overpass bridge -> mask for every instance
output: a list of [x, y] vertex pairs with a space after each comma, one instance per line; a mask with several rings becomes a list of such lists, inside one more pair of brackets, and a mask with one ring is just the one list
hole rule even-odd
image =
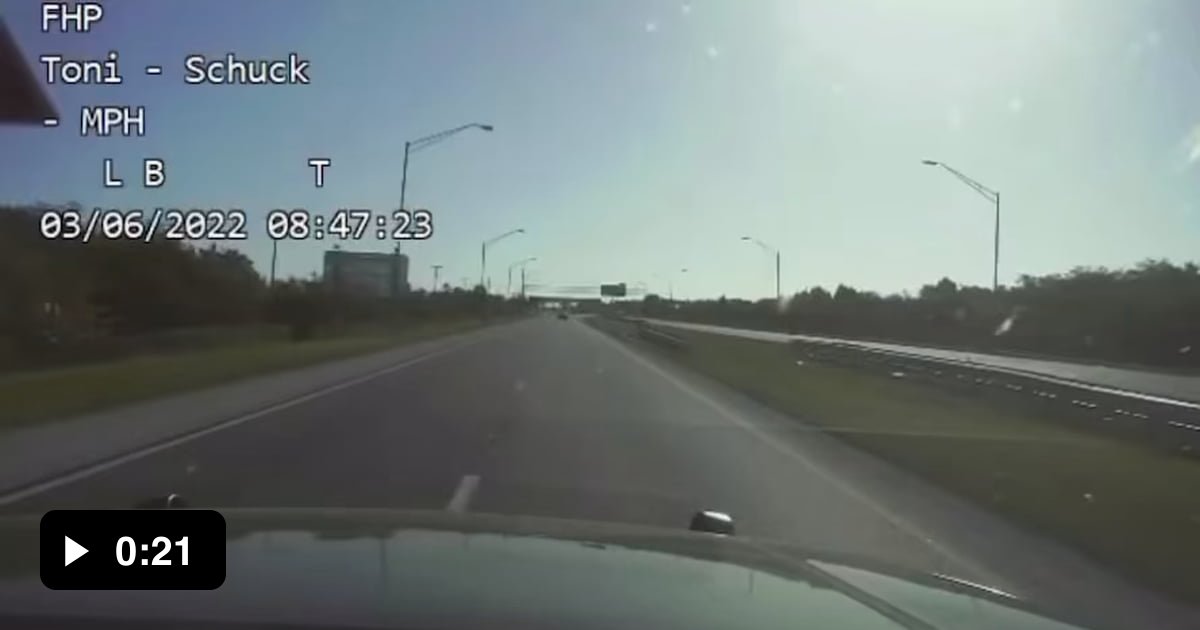
[[644, 287], [631, 287], [627, 288], [623, 285], [585, 285], [569, 286], [535, 285], [531, 284], [526, 287], [525, 297], [540, 308], [547, 309], [563, 309], [579, 312], [597, 312], [623, 302], [641, 302], [646, 293]]
[[555, 285], [530, 283], [525, 288], [525, 297], [532, 301], [542, 303], [550, 303], [603, 304], [615, 301], [632, 300], [640, 301], [647, 293], [644, 286], [627, 286], [623, 283], [617, 284]]

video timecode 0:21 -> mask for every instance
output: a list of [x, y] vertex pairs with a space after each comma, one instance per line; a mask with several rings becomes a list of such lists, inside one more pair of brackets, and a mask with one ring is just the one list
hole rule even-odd
[[136, 509], [132, 510], [52, 510], [43, 516], [40, 523], [39, 560], [41, 579], [45, 587], [56, 590], [213, 590], [224, 584], [226, 571], [226, 524], [220, 512], [198, 509]]
[[400, 240], [425, 240], [432, 237], [434, 230], [432, 213], [427, 210], [397, 210], [390, 213], [379, 213], [363, 209], [338, 209], [327, 216], [319, 213], [312, 213], [304, 209], [284, 210], [277, 209], [269, 212], [266, 218], [266, 231], [269, 238], [276, 240], [302, 240], [307, 239], [322, 240], [329, 236], [344, 240], [368, 238]]

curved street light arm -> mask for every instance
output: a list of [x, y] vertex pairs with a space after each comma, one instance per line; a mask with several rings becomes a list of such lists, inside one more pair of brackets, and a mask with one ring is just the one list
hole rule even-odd
[[771, 254], [775, 254], [778, 250], [772, 247], [763, 241], [757, 238], [747, 236], [743, 236], [741, 240], [752, 242], [754, 243], [767, 252]]
[[991, 189], [950, 166], [944, 163], [938, 162], [936, 164], [949, 172], [965, 184], [970, 187], [990, 201], [994, 202], [1000, 193]]
[[999, 287], [998, 278], [998, 269], [1000, 242], [1000, 192], [993, 190], [946, 164], [935, 160], [923, 160], [923, 164], [933, 166], [940, 166], [995, 205], [994, 249], [993, 258], [993, 291], [997, 291]]
[[486, 293], [487, 287], [486, 265], [487, 263], [487, 249], [489, 245], [508, 237], [526, 231], [522, 228], [517, 228], [497, 236], [489, 240], [486, 240], [481, 243], [481, 262], [480, 285], [483, 286]]
[[507, 232], [486, 241], [485, 242], [486, 245], [490, 245], [496, 242], [513, 235], [524, 232], [524, 228], [518, 228]]
[[538, 259], [535, 257], [531, 257], [521, 260], [517, 261], [509, 265], [509, 271], [517, 267], [525, 265]]
[[487, 131], [492, 131], [492, 126], [479, 123], [471, 123], [436, 133], [414, 140], [408, 142], [410, 149], [410, 153], [432, 145], [460, 132], [473, 128], [478, 128]]
[[405, 210], [408, 165], [410, 154], [433, 145], [453, 135], [471, 128], [477, 128], [490, 132], [494, 128], [490, 125], [478, 123], [471, 123], [440, 132], [411, 141], [405, 141], [404, 146], [400, 200], [400, 210]]

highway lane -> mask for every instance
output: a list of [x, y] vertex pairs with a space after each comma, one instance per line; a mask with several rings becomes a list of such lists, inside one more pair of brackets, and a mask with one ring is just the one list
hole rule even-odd
[[180, 492], [201, 506], [389, 507], [527, 514], [643, 523], [683, 529], [693, 510], [712, 507], [734, 513], [742, 535], [782, 539], [821, 549], [846, 552], [990, 584], [1055, 607], [1087, 612], [1096, 627], [1189, 627], [1198, 618], [1116, 578], [1061, 547], [1024, 533], [895, 469], [701, 377], [685, 373], [652, 354], [626, 346], [579, 322], [539, 318], [502, 327], [477, 343], [142, 457], [7, 506], [7, 513], [70, 507], [123, 507], [165, 492]]
[[977, 366], [993, 367], [1030, 373], [1189, 402], [1200, 402], [1200, 375], [1190, 375], [1077, 363], [1058, 360], [1028, 358], [882, 342], [875, 342], [769, 331], [756, 330], [665, 320], [650, 320], [659, 324], [686, 329], [778, 342], [797, 340], [846, 343], [877, 350], [933, 359], [968, 363]]

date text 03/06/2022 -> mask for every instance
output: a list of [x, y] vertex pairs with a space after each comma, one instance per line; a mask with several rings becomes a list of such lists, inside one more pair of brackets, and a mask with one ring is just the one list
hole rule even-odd
[[[96, 207], [89, 211], [75, 208], [47, 210], [40, 217], [40, 232], [42, 237], [51, 240], [74, 240], [88, 242], [94, 239], [151, 241], [155, 239], [172, 240], [245, 240], [250, 238], [248, 213], [240, 209], [188, 209], [119, 210]], [[339, 209], [326, 214], [297, 208], [288, 210], [277, 209], [267, 212], [262, 220], [262, 227], [268, 238], [275, 240], [322, 240], [329, 238], [356, 240], [373, 237], [380, 240], [425, 240], [432, 237], [434, 230], [432, 213], [427, 210], [397, 210], [389, 212], [377, 212], [365, 209]]]

